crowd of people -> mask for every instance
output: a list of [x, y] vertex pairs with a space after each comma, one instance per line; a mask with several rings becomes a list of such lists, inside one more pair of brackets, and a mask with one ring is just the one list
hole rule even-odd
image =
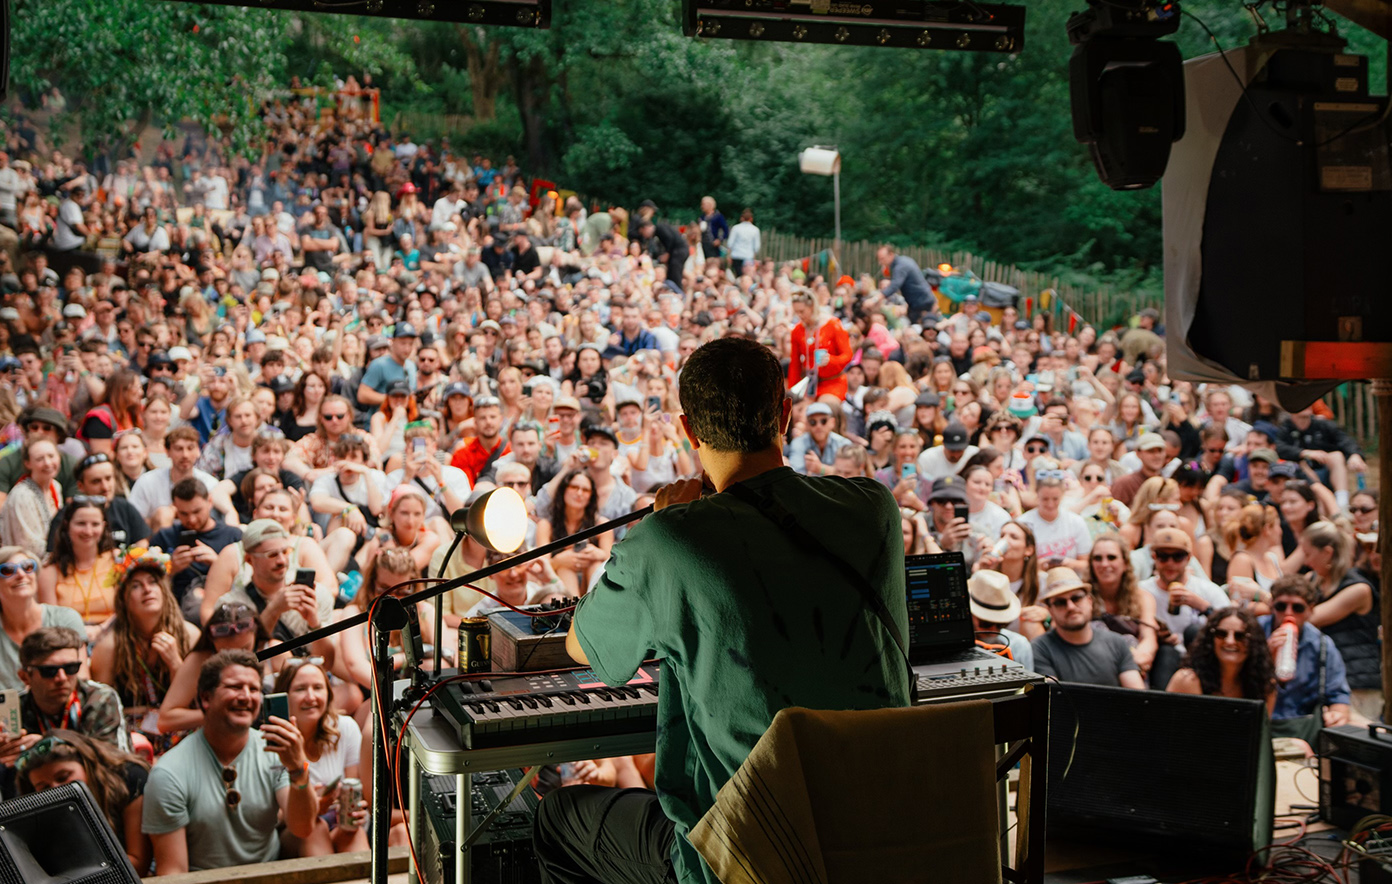
[[[365, 811], [338, 802], [343, 779], [370, 780], [367, 631], [354, 628], [262, 666], [251, 653], [364, 610], [395, 584], [426, 574], [463, 575], [495, 559], [470, 539], [447, 561], [451, 514], [491, 487], [515, 488], [529, 506], [528, 546], [540, 545], [649, 504], [659, 487], [700, 473], [700, 457], [678, 421], [682, 364], [704, 342], [735, 335], [763, 343], [786, 363], [792, 410], [784, 457], [798, 474], [870, 478], [890, 488], [901, 509], [904, 552], [961, 551], [970, 567], [973, 617], [985, 644], [1059, 680], [1262, 699], [1289, 735], [1381, 713], [1376, 500], [1360, 449], [1320, 402], [1293, 414], [1240, 388], [1198, 386], [1168, 378], [1159, 314], [1147, 309], [1122, 328], [1056, 328], [1052, 316], [947, 299], [914, 260], [885, 245], [874, 272], [831, 279], [765, 258], [750, 208], [732, 225], [709, 196], [697, 206], [603, 206], [532, 188], [511, 158], [500, 164], [287, 99], [265, 107], [266, 138], [257, 156], [234, 155], [226, 141], [193, 135], [159, 144], [152, 158], [54, 150], [32, 124], [9, 128], [0, 164], [0, 688], [22, 691], [23, 731], [0, 734], [0, 785], [6, 797], [85, 780], [139, 871], [158, 874], [365, 848]], [[431, 606], [421, 612], [424, 642], [452, 650], [460, 621], [513, 605], [582, 596], [602, 573], [620, 530], [506, 572], [438, 599], [446, 634], [433, 635]], [[587, 761], [566, 772], [574, 781], [651, 786], [650, 759]], [[1286, 640], [1299, 645], [1295, 676], [1278, 681], [1273, 660]], [[261, 720], [262, 693], [286, 693], [291, 717]]]

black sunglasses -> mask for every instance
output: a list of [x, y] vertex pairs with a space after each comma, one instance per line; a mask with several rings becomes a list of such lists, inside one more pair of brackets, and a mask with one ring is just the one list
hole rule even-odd
[[1190, 553], [1182, 550], [1158, 550], [1153, 552], [1154, 559], [1158, 562], [1175, 563], [1186, 561], [1190, 557]]
[[55, 679], [60, 671], [71, 677], [77, 675], [80, 670], [82, 664], [79, 662], [70, 662], [64, 664], [42, 665], [36, 665], [28, 667], [30, 671], [36, 672], [42, 677], [46, 679]]
[[1237, 630], [1215, 629], [1214, 634], [1215, 638], [1221, 641], [1232, 640], [1239, 643], [1246, 644], [1249, 638], [1246, 630]]
[[77, 472], [82, 472], [90, 467], [98, 464], [110, 462], [110, 457], [105, 453], [96, 453], [87, 456], [79, 463]]
[[229, 810], [237, 808], [241, 801], [242, 797], [237, 789], [232, 787], [237, 778], [237, 770], [233, 767], [223, 767], [221, 774], [221, 778], [226, 791], [225, 800], [225, 805]]
[[1308, 606], [1303, 602], [1273, 602], [1272, 607], [1275, 612], [1283, 613], [1289, 610], [1291, 613], [1300, 614], [1306, 612]]

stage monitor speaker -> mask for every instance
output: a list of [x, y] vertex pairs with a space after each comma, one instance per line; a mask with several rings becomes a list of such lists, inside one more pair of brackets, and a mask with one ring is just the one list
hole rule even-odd
[[51, 790], [0, 803], [0, 884], [139, 884], [140, 878], [130, 863], [124, 850], [84, 783], [70, 783]]
[[1345, 725], [1322, 729], [1315, 747], [1319, 762], [1319, 806], [1322, 819], [1342, 829], [1350, 829], [1367, 815], [1392, 813], [1392, 729], [1385, 725], [1373, 724], [1366, 726]]
[[1050, 710], [1047, 818], [1049, 838], [1129, 843], [1204, 854], [1239, 867], [1252, 852], [1271, 842], [1274, 807], [1274, 763], [1264, 702], [1074, 684], [1055, 685]]
[[[1217, 365], [1236, 382], [1287, 382], [1371, 376], [1392, 366], [1392, 311], [1387, 308], [1386, 282], [1392, 275], [1392, 251], [1386, 244], [1392, 226], [1392, 180], [1386, 98], [1368, 95], [1367, 58], [1343, 53], [1340, 39], [1323, 36], [1300, 46], [1291, 35], [1278, 33], [1257, 38], [1247, 50], [1227, 53], [1236, 72], [1250, 71], [1244, 97], [1217, 55], [1189, 61], [1190, 128], [1173, 155], [1165, 180], [1165, 209], [1167, 322], [1180, 337], [1170, 347], [1172, 376], [1209, 382]], [[1175, 345], [1186, 347], [1210, 366], [1205, 372], [1193, 360], [1176, 358]], [[1328, 387], [1283, 403], [1293, 411]]]

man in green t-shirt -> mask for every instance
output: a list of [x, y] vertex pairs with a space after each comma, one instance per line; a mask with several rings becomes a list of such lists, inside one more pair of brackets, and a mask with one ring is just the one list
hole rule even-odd
[[905, 661], [862, 595], [822, 549], [844, 560], [878, 589], [901, 634], [907, 635], [900, 515], [889, 489], [868, 478], [802, 477], [784, 465], [781, 450], [790, 414], [780, 363], [768, 349], [744, 338], [715, 340], [694, 352], [681, 374], [681, 422], [701, 456], [707, 491], [724, 492], [736, 483], [791, 515], [816, 541], [819, 552], [809, 550], [741, 495], [720, 492], [703, 497], [701, 480], [676, 482], [658, 494], [655, 514], [641, 521], [613, 551], [602, 578], [578, 606], [566, 649], [611, 686], [627, 683], [645, 658], [661, 659], [654, 792], [579, 785], [554, 791], [540, 805], [534, 839], [545, 882], [671, 882], [717, 884], [686, 836], [782, 708], [861, 709], [908, 706], [910, 690]]

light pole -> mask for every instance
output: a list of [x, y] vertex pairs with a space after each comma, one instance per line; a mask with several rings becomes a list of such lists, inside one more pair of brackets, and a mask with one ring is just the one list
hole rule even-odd
[[835, 229], [833, 251], [839, 266], [840, 260], [841, 231], [839, 197], [839, 174], [841, 163], [841, 156], [836, 148], [830, 147], [813, 146], [803, 150], [798, 156], [801, 173], [833, 177], [833, 185]]

